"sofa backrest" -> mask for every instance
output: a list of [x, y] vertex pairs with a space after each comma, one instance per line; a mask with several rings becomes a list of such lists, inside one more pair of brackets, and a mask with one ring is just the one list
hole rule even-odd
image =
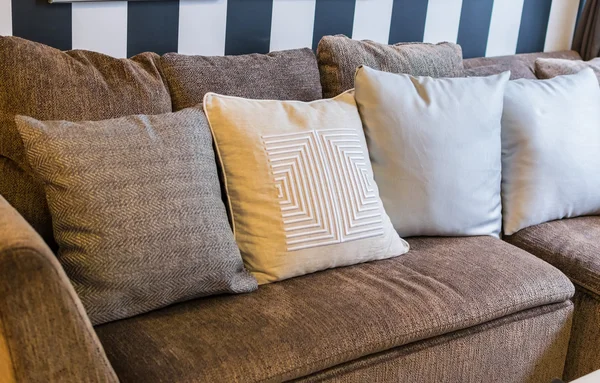
[[527, 78], [532, 79], [536, 79], [535, 72], [535, 62], [537, 58], [558, 58], [574, 60], [581, 60], [581, 56], [575, 51], [559, 51], [557, 52], [547, 52], [520, 54], [507, 56], [473, 58], [463, 60], [465, 74], [474, 76], [481, 75], [488, 75], [500, 73], [507, 70], [512, 70], [511, 79]]

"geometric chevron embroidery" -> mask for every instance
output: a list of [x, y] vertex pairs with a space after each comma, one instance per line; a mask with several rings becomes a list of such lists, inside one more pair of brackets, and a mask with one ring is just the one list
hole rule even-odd
[[382, 216], [382, 210], [372, 177], [368, 169], [370, 164], [357, 133], [351, 129], [331, 129], [274, 135], [266, 135], [262, 137], [269, 160], [278, 195], [284, 227], [288, 252], [296, 250], [350, 241], [384, 234]]

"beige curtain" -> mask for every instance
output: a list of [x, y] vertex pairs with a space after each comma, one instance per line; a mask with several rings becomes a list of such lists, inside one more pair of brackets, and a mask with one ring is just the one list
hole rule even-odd
[[576, 30], [573, 45], [573, 49], [579, 52], [584, 60], [590, 60], [600, 56], [600, 0], [586, 0], [586, 2]]

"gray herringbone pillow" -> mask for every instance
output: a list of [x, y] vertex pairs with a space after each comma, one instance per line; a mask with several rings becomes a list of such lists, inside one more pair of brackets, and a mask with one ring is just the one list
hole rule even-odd
[[255, 279], [246, 272], [228, 222], [221, 196], [210, 131], [204, 113], [199, 108], [189, 108], [179, 112], [153, 116], [140, 115], [97, 122], [40, 121], [27, 117], [16, 117], [17, 127], [25, 145], [27, 160], [44, 185], [53, 221], [55, 235], [59, 248], [58, 257], [75, 287], [93, 323], [98, 324], [128, 317], [192, 298], [221, 293], [249, 292], [257, 287]]

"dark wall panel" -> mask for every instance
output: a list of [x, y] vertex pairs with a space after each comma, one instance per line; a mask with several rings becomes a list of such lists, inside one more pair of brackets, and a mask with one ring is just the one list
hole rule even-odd
[[253, 53], [268, 53], [270, 46], [270, 35], [272, 16], [272, 4], [273, 0], [228, 0], [227, 7], [227, 18], [226, 33], [225, 54], [230, 55]]
[[350, 37], [352, 36], [355, 7], [355, 1], [349, 0], [316, 0], [313, 39], [313, 48], [315, 51], [322, 36], [329, 35], [343, 34]]
[[552, 2], [552, 0], [525, 0], [524, 3], [517, 46], [517, 53], [523, 53], [543, 51], [545, 42], [549, 19]]
[[12, 13], [13, 35], [46, 44], [62, 50], [67, 50], [72, 48], [72, 19], [71, 4], [50, 4], [44, 0], [12, 0]]
[[179, 7], [179, 1], [167, 1], [137, 2], [128, 2], [128, 22], [127, 53], [129, 57], [142, 52], [150, 51], [162, 54], [169, 52], [176, 52], [178, 47]]
[[464, 58], [480, 57], [485, 56], [493, 8], [494, 0], [463, 0], [459, 27], [458, 38], [457, 42], [462, 46]]
[[428, 0], [394, 0], [393, 4], [391, 24], [389, 38], [389, 43], [392, 44], [400, 42], [419, 42], [423, 41], [428, 4]]

